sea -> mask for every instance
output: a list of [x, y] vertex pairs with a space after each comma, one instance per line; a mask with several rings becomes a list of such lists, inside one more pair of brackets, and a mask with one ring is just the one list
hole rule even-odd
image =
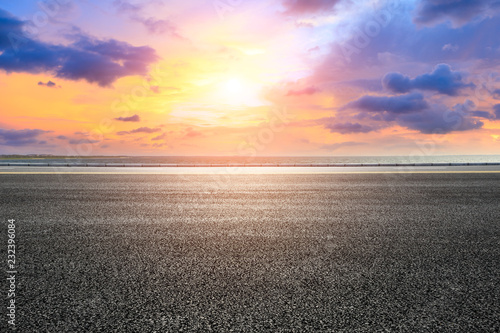
[[69, 156], [65, 157], [57, 156], [24, 156], [0, 155], [0, 163], [94, 163], [119, 163], [142, 164], [187, 164], [191, 165], [202, 164], [304, 164], [367, 163], [409, 164], [410, 163], [500, 163], [500, 155], [452, 155], [408, 156], [289, 156], [285, 157], [281, 156], [258, 156], [254, 157], [242, 156]]

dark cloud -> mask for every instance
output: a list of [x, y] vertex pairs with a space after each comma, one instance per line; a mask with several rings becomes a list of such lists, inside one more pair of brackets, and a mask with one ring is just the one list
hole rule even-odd
[[486, 111], [471, 111], [470, 114], [475, 117], [487, 119], [493, 119], [496, 117], [490, 113]]
[[303, 89], [293, 90], [293, 89], [288, 91], [286, 95], [287, 96], [292, 96], [307, 95], [311, 95], [316, 93], [320, 91], [320, 90], [313, 86], [311, 86]]
[[335, 150], [339, 149], [343, 147], [350, 147], [354, 146], [367, 145], [367, 143], [361, 142], [340, 142], [342, 143], [338, 143], [322, 145], [320, 148], [323, 149], [331, 150]]
[[0, 52], [0, 68], [8, 72], [22, 72], [35, 73], [49, 72], [58, 77], [70, 80], [79, 80], [83, 79], [91, 83], [96, 83], [102, 86], [108, 86], [121, 77], [133, 75], [143, 75], [147, 73], [148, 66], [159, 59], [154, 49], [146, 46], [136, 47], [124, 42], [112, 39], [108, 40], [98, 40], [80, 33], [73, 36], [74, 42], [66, 46], [47, 43], [39, 41], [26, 37], [23, 32], [24, 23], [3, 10], [0, 10]]
[[425, 25], [429, 26], [444, 22], [449, 20], [455, 26], [461, 26], [476, 18], [482, 19], [488, 16], [496, 16], [500, 11], [500, 1], [496, 0], [420, 0], [414, 18], [414, 22], [420, 25]]
[[332, 10], [335, 5], [342, 0], [283, 0], [283, 5], [285, 8], [285, 14], [290, 15], [294, 15], [313, 14], [319, 12]]
[[408, 114], [399, 115], [396, 120], [399, 125], [412, 129], [417, 130], [422, 133], [427, 134], [431, 134], [435, 133], [442, 134], [457, 131], [464, 131], [482, 128], [484, 123], [459, 111], [449, 109], [441, 105], [435, 105], [431, 108], [419, 112]]
[[334, 122], [329, 124], [325, 124], [325, 128], [329, 129], [331, 132], [343, 134], [360, 133], [367, 133], [373, 131], [374, 129], [373, 127], [356, 123], [347, 122], [343, 123], [338, 123]]
[[116, 120], [126, 122], [139, 122], [140, 120], [140, 116], [136, 114], [137, 115], [135, 115], [128, 117], [120, 117], [114, 119]]
[[497, 100], [500, 100], [500, 89], [495, 89], [492, 93], [492, 97]]
[[49, 81], [45, 83], [41, 81], [38, 82], [39, 87], [40, 86], [55, 87], [56, 85], [57, 84], [53, 82], [49, 80]]
[[63, 135], [60, 135], [55, 138], [62, 140], [66, 140], [69, 138]]
[[495, 106], [493, 107], [496, 118], [496, 119], [500, 119], [500, 104], [495, 104], [497, 105], [493, 105]]
[[462, 81], [462, 74], [456, 71], [452, 71], [450, 66], [446, 64], [439, 64], [434, 68], [433, 72], [420, 75], [412, 79], [399, 73], [387, 73], [382, 80], [383, 86], [390, 91], [397, 93], [406, 93], [414, 89], [435, 91], [445, 95], [457, 96], [461, 89], [474, 87], [474, 84], [467, 84]]
[[[357, 119], [368, 119], [375, 122], [391, 123], [394, 122], [401, 126], [419, 131], [426, 134], [435, 133], [448, 133], [454, 131], [463, 131], [481, 128], [484, 123], [476, 118], [486, 116], [482, 111], [475, 111], [475, 105], [472, 101], [467, 100], [462, 104], [456, 104], [451, 110], [444, 105], [436, 104], [430, 105], [424, 100], [422, 95], [417, 93], [389, 97], [364, 96], [357, 100], [349, 103], [339, 110], [351, 109], [352, 108], [364, 111], [356, 116]], [[378, 128], [368, 125], [363, 125], [367, 127]], [[361, 126], [360, 129], [365, 128]]]
[[116, 134], [121, 135], [123, 135], [139, 133], [147, 133], [149, 134], [161, 131], [161, 130], [162, 129], [158, 128], [141, 127], [130, 131], [121, 131]]
[[38, 129], [9, 130], [5, 129], [0, 129], [0, 145], [11, 146], [21, 146], [39, 143], [38, 137], [44, 133], [48, 133], [51, 131], [46, 131]]
[[385, 96], [375, 96], [367, 95], [345, 105], [341, 110], [348, 109], [353, 109], [353, 108], [365, 111], [374, 112], [387, 112], [396, 114], [409, 113], [425, 109], [429, 106], [424, 99], [422, 94], [418, 93], [411, 93], [409, 94], [389, 97]]

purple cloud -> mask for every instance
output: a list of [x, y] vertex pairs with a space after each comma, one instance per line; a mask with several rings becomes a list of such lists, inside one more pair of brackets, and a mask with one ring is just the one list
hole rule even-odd
[[[364, 96], [357, 100], [349, 103], [340, 110], [353, 108], [364, 111], [356, 116], [360, 119], [368, 118], [372, 121], [389, 123], [394, 122], [401, 126], [418, 131], [425, 134], [438, 133], [448, 133], [454, 131], [466, 131], [480, 128], [485, 124], [476, 118], [481, 117], [488, 116], [481, 111], [474, 111], [475, 105], [472, 101], [467, 100], [462, 104], [456, 104], [451, 110], [445, 106], [440, 104], [429, 105], [418, 92], [409, 94], [389, 97], [383, 96]], [[356, 129], [356, 124], [349, 124]], [[363, 129], [362, 124], [357, 128]]]
[[162, 129], [158, 128], [141, 127], [130, 131], [121, 131], [116, 134], [121, 135], [123, 135], [139, 133], [147, 133], [149, 134], [161, 131], [161, 130]]
[[52, 73], [57, 77], [72, 80], [85, 80], [91, 83], [96, 83], [101, 86], [109, 86], [119, 78], [132, 75], [143, 75], [147, 73], [148, 66], [159, 59], [155, 50], [147, 46], [136, 47], [124, 42], [112, 39], [108, 40], [100, 40], [81, 34], [74, 35], [74, 43], [67, 45], [59, 45], [38, 41], [25, 36], [23, 31], [25, 23], [0, 9], [0, 52], [0, 68], [8, 73], [13, 72], [41, 73], [45, 72]]
[[414, 89], [434, 91], [451, 96], [455, 96], [458, 95], [461, 89], [475, 87], [472, 83], [467, 84], [462, 81], [462, 74], [456, 71], [452, 71], [450, 66], [446, 64], [439, 64], [434, 68], [433, 72], [418, 76], [412, 79], [399, 73], [387, 73], [382, 80], [383, 86], [390, 91], [397, 93], [406, 93]]
[[123, 117], [113, 118], [116, 120], [126, 122], [139, 122], [140, 120], [140, 116], [136, 114], [137, 115], [135, 115], [128, 117]]
[[492, 97], [497, 100], [500, 100], [500, 89], [495, 89], [492, 93]]
[[441, 105], [435, 105], [431, 108], [415, 113], [399, 115], [396, 120], [399, 125], [412, 129], [417, 130], [422, 133], [427, 134], [431, 134], [436, 133], [441, 134], [456, 131], [464, 131], [482, 128], [484, 123], [461, 112], [456, 110], [451, 110]]
[[99, 140], [83, 139], [71, 139], [67, 141], [70, 143], [68, 144], [93, 144], [101, 142]]
[[41, 81], [38, 82], [39, 87], [40, 86], [55, 87], [56, 85], [57, 84], [49, 80], [47, 83], [45, 83]]
[[117, 8], [118, 12], [128, 13], [130, 19], [143, 25], [149, 33], [154, 34], [162, 34], [167, 33], [175, 37], [181, 37], [178, 33], [176, 28], [170, 21], [163, 19], [158, 19], [151, 17], [146, 18], [141, 14], [146, 4], [131, 4], [130, 2], [123, 0], [113, 0], [113, 5]]
[[355, 133], [367, 133], [372, 131], [375, 130], [373, 127], [356, 123], [347, 122], [343, 123], [336, 123], [334, 122], [329, 124], [325, 124], [325, 128], [329, 129], [332, 133], [348, 134]]
[[294, 15], [313, 14], [317, 12], [326, 11], [332, 10], [333, 8], [340, 0], [284, 0], [283, 5], [285, 8], [285, 14], [290, 15]]
[[496, 119], [500, 119], [500, 104], [495, 104], [497, 105], [493, 105], [495, 106], [493, 107], [496, 118]]
[[345, 105], [341, 110], [349, 109], [353, 109], [353, 108], [371, 112], [387, 112], [396, 114], [409, 113], [425, 109], [429, 106], [424, 99], [422, 94], [418, 93], [411, 93], [409, 94], [389, 97], [385, 96], [375, 96], [367, 95]]
[[9, 130], [5, 129], [0, 129], [0, 145], [11, 146], [22, 146], [39, 143], [38, 137], [42, 134], [52, 132], [50, 131], [46, 131], [38, 129]]
[[461, 26], [476, 18], [484, 18], [490, 16], [494, 16], [500, 12], [500, 2], [497, 0], [421, 0], [418, 6], [414, 20], [415, 23], [422, 25], [430, 26], [447, 21], [451, 21], [454, 26]]
[[151, 17], [147, 18], [136, 17], [134, 20], [141, 23], [145, 27], [149, 33], [154, 34], [162, 34], [167, 33], [173, 36], [180, 37], [177, 32], [176, 27], [170, 22], [166, 20], [162, 19], [156, 19]]
[[475, 117], [487, 119], [493, 119], [496, 117], [490, 113], [486, 111], [471, 111], [470, 114]]

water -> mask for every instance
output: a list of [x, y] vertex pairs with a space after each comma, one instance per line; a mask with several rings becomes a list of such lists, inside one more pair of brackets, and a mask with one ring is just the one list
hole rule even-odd
[[5, 163], [10, 162], [14, 163], [18, 162], [29, 163], [128, 163], [147, 164], [151, 163], [174, 164], [243, 164], [247, 163], [266, 164], [322, 164], [345, 163], [496, 163], [500, 162], [500, 155], [444, 155], [442, 156], [333, 156], [273, 157], [267, 157], [263, 156], [250, 158], [246, 156], [122, 156], [96, 156], [74, 157], [54, 157], [48, 156], [44, 157], [26, 156], [0, 156], [0, 162]]

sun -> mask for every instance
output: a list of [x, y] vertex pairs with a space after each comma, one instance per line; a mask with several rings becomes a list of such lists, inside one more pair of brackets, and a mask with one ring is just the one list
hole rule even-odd
[[220, 81], [218, 85], [216, 95], [219, 103], [232, 106], [258, 106], [266, 104], [260, 97], [262, 86], [259, 84], [248, 79], [240, 77], [229, 77]]
[[240, 79], [236, 78], [230, 78], [232, 79], [228, 79], [224, 84], [224, 89], [225, 89], [227, 93], [242, 94], [244, 93], [243, 85]]

